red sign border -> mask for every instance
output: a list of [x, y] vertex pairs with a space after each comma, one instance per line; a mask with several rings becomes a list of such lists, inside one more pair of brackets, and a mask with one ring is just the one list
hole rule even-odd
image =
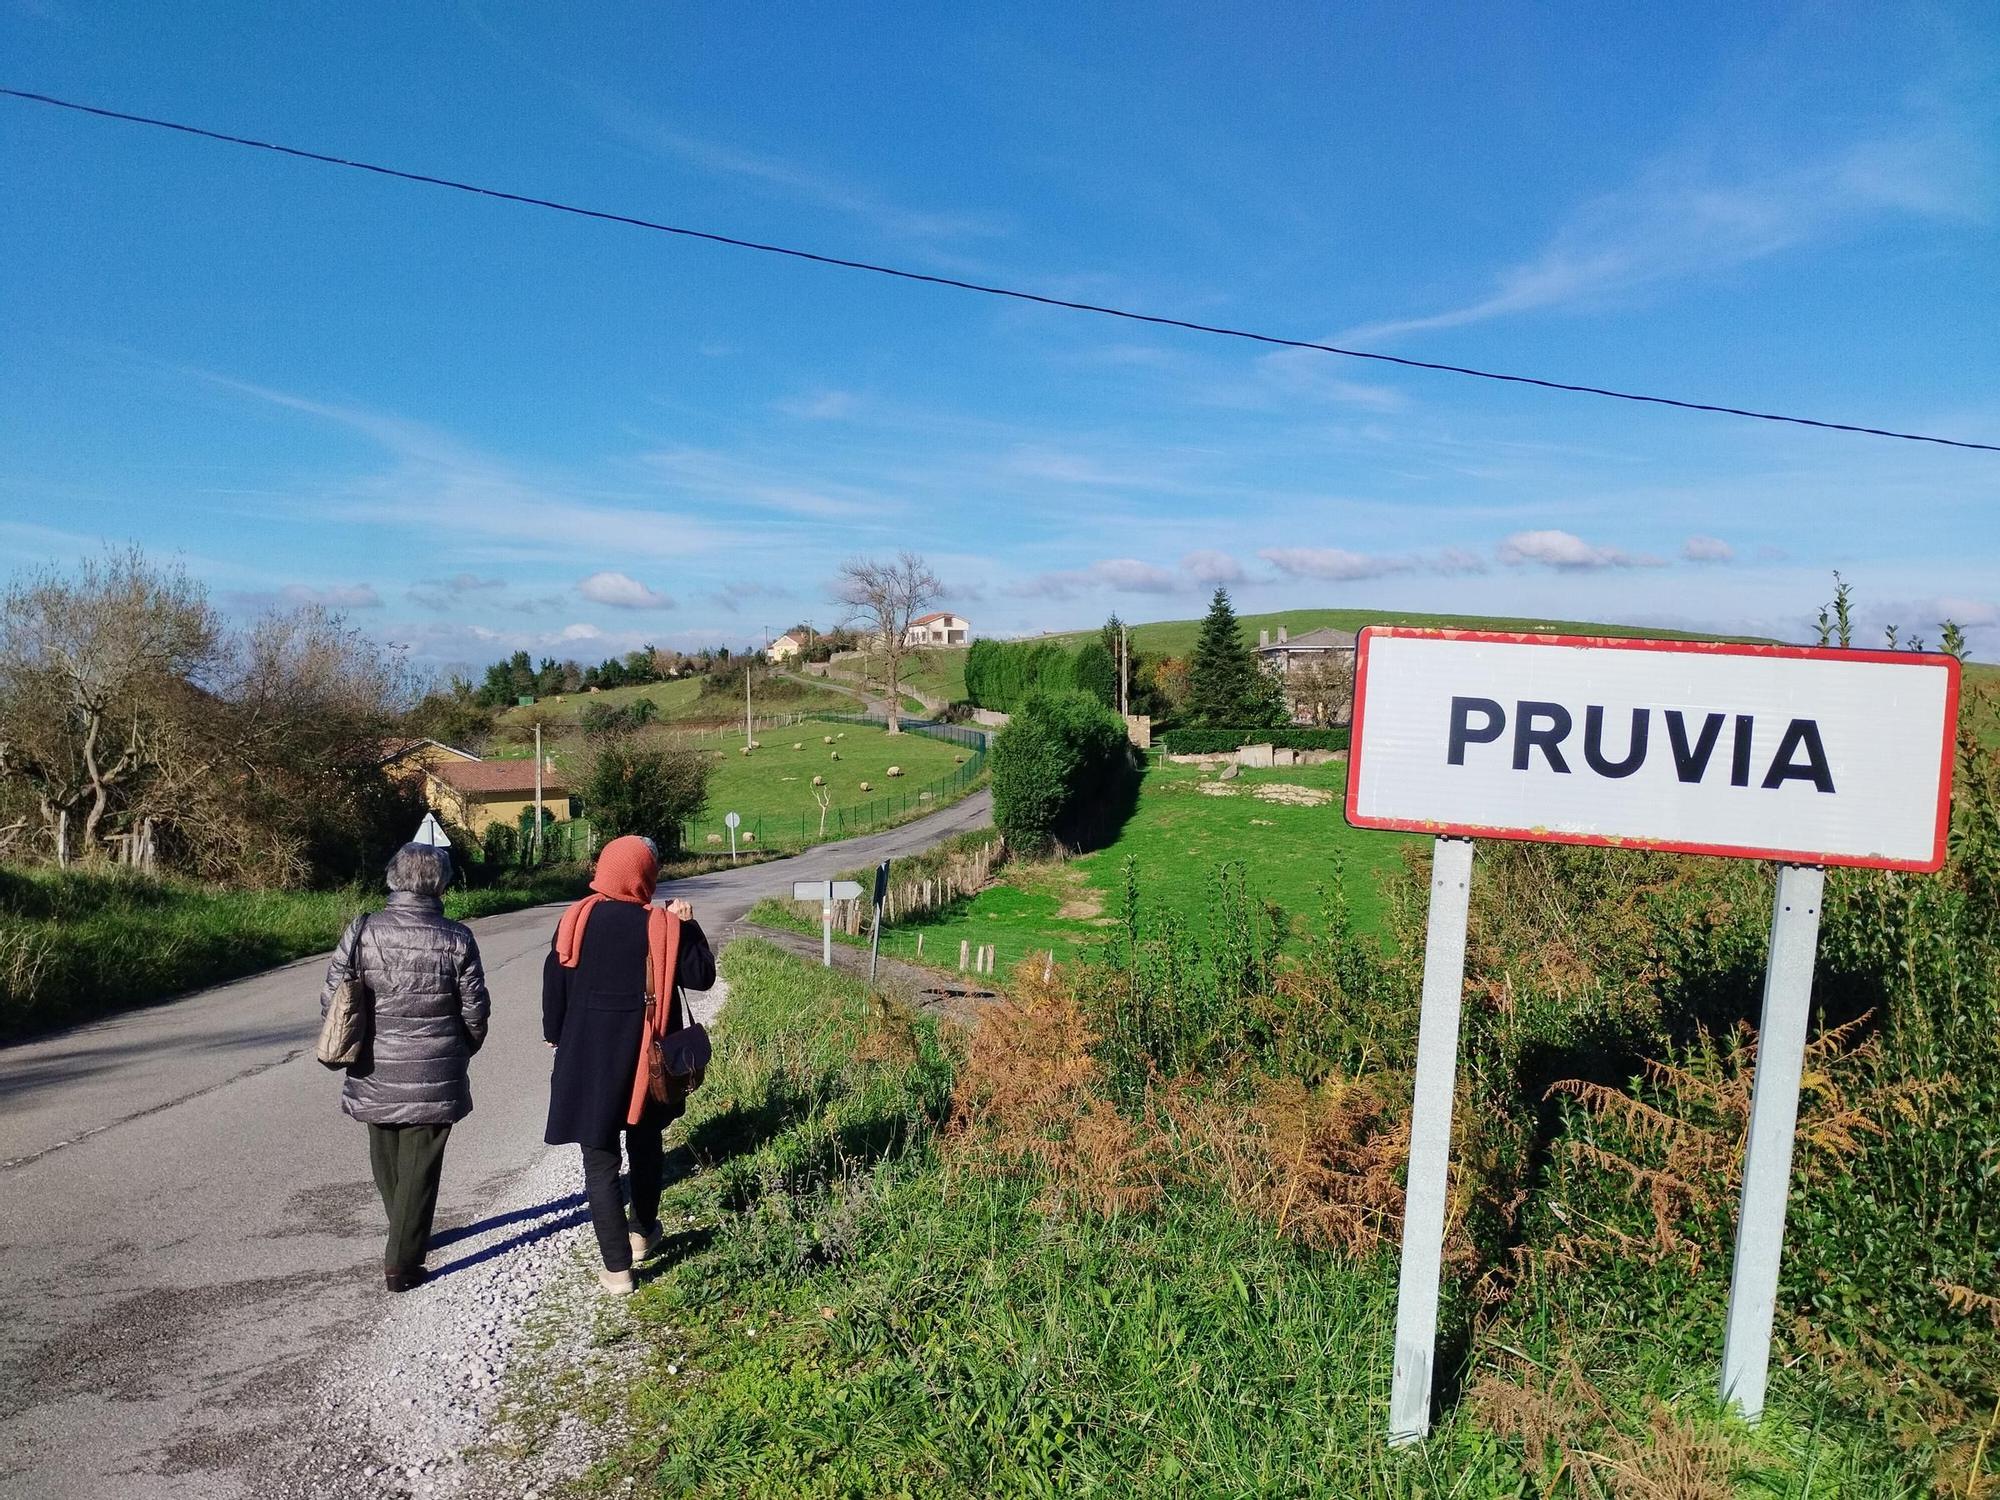
[[[1950, 654], [1628, 637], [1589, 636], [1374, 625], [1363, 627], [1358, 636], [1345, 815], [1351, 827], [1452, 836], [1646, 850], [1813, 865], [1831, 865], [1928, 873], [1940, 869], [1946, 860], [1962, 664]], [[1896, 860], [1832, 854], [1808, 850], [1786, 850], [1514, 829], [1408, 819], [1366, 817], [1357, 814], [1371, 640], [1380, 636], [1571, 648], [1608, 649], [1934, 666], [1948, 672], [1933, 854], [1928, 860]]]

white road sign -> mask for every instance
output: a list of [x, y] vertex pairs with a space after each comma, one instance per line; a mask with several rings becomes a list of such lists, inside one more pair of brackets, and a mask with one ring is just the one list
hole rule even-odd
[[739, 827], [741, 823], [740, 815], [734, 811], [728, 811], [725, 816], [725, 826], [732, 830]]
[[1369, 627], [1359, 637], [1347, 818], [1357, 826], [1457, 835], [1644, 847], [1805, 863], [1934, 871], [1944, 860], [1959, 672], [1955, 658], [1933, 654]]
[[413, 838], [413, 842], [447, 850], [452, 846], [441, 825], [433, 813], [427, 812]]
[[817, 901], [850, 900], [859, 898], [862, 893], [862, 885], [853, 881], [799, 881], [794, 883], [794, 901]]

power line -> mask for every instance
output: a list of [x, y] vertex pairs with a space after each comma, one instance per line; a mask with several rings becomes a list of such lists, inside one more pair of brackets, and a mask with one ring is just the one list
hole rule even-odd
[[1615, 400], [1976, 451], [2000, 452], [2000, 445], [1628, 391], [1393, 355], [1063, 298], [741, 238], [334, 155], [158, 118], [85, 104], [40, 93], [0, 86], [0, 95], [120, 122], [141, 125], [303, 160], [718, 245], [940, 287], [1150, 325], [1427, 371]]

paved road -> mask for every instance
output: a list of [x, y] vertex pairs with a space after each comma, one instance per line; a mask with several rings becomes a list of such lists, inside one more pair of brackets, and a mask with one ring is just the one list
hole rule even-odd
[[[311, 1058], [325, 955], [0, 1053], [0, 1498], [241, 1496], [255, 1493], [280, 1440], [298, 1427], [331, 1351], [381, 1317], [380, 1230], [362, 1130], [338, 1113], [338, 1081]], [[543, 907], [474, 922], [495, 1003], [491, 1039], [472, 1067], [476, 1111], [452, 1133], [440, 1200], [440, 1227], [477, 1223], [548, 1150], [541, 1142], [548, 1060], [539, 1035], [539, 975], [555, 909]], [[924, 820], [783, 860], [676, 882], [712, 934], [725, 938], [755, 900], [803, 880], [910, 853], [991, 818], [984, 791]], [[433, 1268], [450, 1275], [450, 1250], [432, 1256]]]

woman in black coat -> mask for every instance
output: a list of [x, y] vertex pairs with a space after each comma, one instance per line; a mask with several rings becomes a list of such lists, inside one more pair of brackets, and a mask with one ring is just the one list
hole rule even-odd
[[[581, 1149], [589, 1207], [604, 1266], [600, 1279], [607, 1292], [623, 1295], [633, 1289], [631, 1265], [656, 1250], [664, 1233], [657, 1219], [663, 1160], [662, 1136], [673, 1115], [654, 1105], [631, 1118], [644, 1022], [648, 964], [663, 961], [655, 945], [662, 927], [651, 907], [659, 863], [647, 840], [629, 837], [613, 840], [600, 855], [592, 887], [597, 894], [567, 911], [544, 964], [543, 1037], [556, 1051], [545, 1140], [550, 1144], [576, 1143]], [[679, 922], [679, 941], [671, 982], [664, 988], [673, 1007], [666, 1030], [686, 1025], [679, 989], [708, 990], [716, 979], [713, 953], [687, 902], [674, 900], [665, 910]], [[621, 1133], [630, 1163], [631, 1222], [618, 1192]]]
[[414, 842], [403, 847], [387, 866], [388, 904], [383, 911], [357, 919], [342, 937], [329, 966], [321, 998], [322, 1018], [337, 985], [359, 976], [369, 991], [372, 1014], [370, 1036], [361, 1061], [349, 1069], [342, 1093], [342, 1111], [368, 1127], [372, 1171], [390, 1223], [384, 1263], [387, 1290], [400, 1293], [420, 1283], [438, 1195], [442, 1158], [452, 1125], [472, 1111], [468, 1063], [486, 1039], [490, 1005], [478, 947], [468, 928], [443, 916], [442, 896], [453, 874], [449, 853]]

